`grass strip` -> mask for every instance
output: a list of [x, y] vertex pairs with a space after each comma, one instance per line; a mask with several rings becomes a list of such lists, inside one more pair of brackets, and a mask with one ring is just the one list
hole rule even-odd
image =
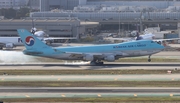
[[[0, 75], [6, 74], [11, 75], [112, 75], [129, 74], [167, 74], [167, 70], [146, 70], [142, 69], [124, 70], [1, 70], [4, 68], [1, 68], [0, 73]], [[180, 73], [180, 70], [171, 70], [173, 74], [177, 74]]]
[[157, 102], [155, 103], [160, 102], [165, 102], [167, 103], [176, 102], [176, 103], [180, 101], [180, 98], [170, 97], [118, 97], [106, 98], [100, 97], [98, 98], [34, 98], [18, 99], [20, 98], [16, 99], [0, 99], [0, 101], [7, 102], [93, 102], [91, 103], [96, 102], [118, 102], [129, 103], [129, 102], [136, 103], [134, 102], [140, 103], [138, 102], [148, 103], [148, 102], [150, 103]]
[[180, 82], [178, 81], [112, 81], [106, 82], [102, 81], [98, 82], [94, 81], [84, 81], [86, 82], [79, 81], [74, 82], [58, 81], [56, 82], [52, 81], [44, 82], [40, 81], [32, 82], [20, 81], [10, 82], [4, 81], [0, 81], [0, 86], [5, 86], [12, 87], [16, 86], [25, 87], [180, 87]]

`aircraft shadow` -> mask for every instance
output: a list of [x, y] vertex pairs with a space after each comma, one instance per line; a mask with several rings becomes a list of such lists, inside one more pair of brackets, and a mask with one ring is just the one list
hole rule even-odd
[[78, 68], [83, 65], [73, 65], [61, 64], [44, 64], [43, 67], [56, 67], [54, 66], [58, 67], [56, 66], [63, 67], [69, 67], [74, 68], [74, 67]]
[[159, 67], [164, 66], [168, 67], [175, 66], [179, 67], [180, 65], [180, 64], [147, 64], [149, 63], [145, 64], [135, 64], [131, 63], [133, 64], [110, 64], [98, 65], [82, 64], [81, 65], [75, 64], [1, 64], [0, 66], [36, 66], [51, 67], [64, 67], [75, 68], [86, 67], [85, 71], [86, 70], [90, 70], [103, 69], [115, 68], [119, 67], [119, 68], [123, 67], [127, 67], [127, 68], [132, 66], [134, 67], [138, 67], [143, 66], [152, 67], [156, 66]]
[[107, 69], [111, 68], [115, 68], [120, 67], [118, 68], [124, 67], [128, 67], [126, 68], [131, 67], [139, 67], [143, 66], [152, 67], [156, 66], [159, 67], [166, 66], [167, 67], [176, 66], [180, 66], [180, 64], [105, 64], [101, 66], [89, 66], [89, 68], [87, 69], [91, 70], [95, 69], [93, 70], [102, 69], [106, 69], [107, 67]]

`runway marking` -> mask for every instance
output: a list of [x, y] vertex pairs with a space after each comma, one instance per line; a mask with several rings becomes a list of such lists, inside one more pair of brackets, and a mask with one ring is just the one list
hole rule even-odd
[[119, 79], [115, 78], [114, 81], [115, 79], [115, 81]]
[[58, 78], [58, 81], [62, 79]]
[[173, 94], [170, 94], [171, 97], [173, 97]]
[[134, 94], [134, 97], [137, 97], [137, 94]]
[[63, 97], [67, 97], [63, 94], [61, 96]]
[[24, 95], [28, 98], [31, 96], [28, 95]]
[[101, 94], [96, 95], [99, 97], [101, 97]]

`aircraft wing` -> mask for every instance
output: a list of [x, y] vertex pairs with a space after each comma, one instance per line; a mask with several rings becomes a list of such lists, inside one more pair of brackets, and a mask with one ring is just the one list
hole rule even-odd
[[87, 53], [75, 52], [64, 52], [72, 55], [69, 56], [73, 57], [77, 56], [75, 57], [82, 57], [89, 54], [95, 56], [102, 56], [104, 54], [100, 53]]
[[153, 41], [162, 41], [175, 40], [180, 40], [180, 38], [171, 38], [169, 39], [153, 39]]
[[85, 56], [86, 55], [92, 55], [96, 58], [100, 58], [100, 59], [105, 57], [109, 55], [112, 55], [120, 57], [125, 55], [129, 55], [127, 54], [122, 52], [112, 53], [88, 53], [74, 52], [64, 52], [72, 55], [69, 56], [74, 57], [79, 57], [80, 58]]
[[103, 38], [106, 40], [115, 40], [128, 41], [132, 41], [134, 39], [132, 38]]
[[49, 37], [47, 38], [43, 38], [43, 40], [47, 43], [53, 43], [55, 39], [56, 40], [66, 40], [65, 43], [69, 41], [71, 39], [78, 39], [76, 37], [72, 38], [68, 37]]
[[45, 41], [49, 40], [62, 39], [78, 39], [75, 37], [47, 37], [49, 38], [44, 38]]

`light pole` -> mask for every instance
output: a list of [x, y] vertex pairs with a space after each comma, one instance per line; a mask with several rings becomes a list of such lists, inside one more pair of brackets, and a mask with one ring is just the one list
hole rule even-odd
[[42, 12], [42, 0], [39, 1], [40, 5], [40, 12]]
[[121, 36], [120, 33], [120, 10], [119, 13], [119, 36]]
[[122, 35], [120, 36], [124, 37], [124, 23], [120, 23], [122, 24], [121, 29], [122, 27]]
[[140, 29], [140, 34], [142, 32], [143, 28], [142, 23], [143, 15], [143, 11], [141, 11], [140, 18], [139, 17]]
[[128, 32], [129, 30], [129, 21], [128, 23]]

